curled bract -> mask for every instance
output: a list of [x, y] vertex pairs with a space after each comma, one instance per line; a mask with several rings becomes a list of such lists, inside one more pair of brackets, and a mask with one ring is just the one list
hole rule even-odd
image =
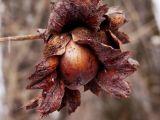
[[131, 54], [129, 51], [122, 51], [121, 48], [122, 45], [129, 42], [129, 37], [118, 29], [127, 22], [123, 11], [119, 10], [115, 8], [110, 8], [100, 0], [59, 0], [59, 1], [51, 3], [51, 11], [48, 23], [48, 26], [43, 38], [45, 42], [44, 57], [42, 61], [37, 65], [34, 73], [29, 77], [30, 83], [27, 87], [29, 89], [41, 89], [42, 93], [26, 105], [26, 109], [35, 109], [40, 112], [43, 117], [57, 110], [59, 111], [66, 106], [69, 114], [75, 111], [80, 104], [80, 93], [78, 89], [80, 86], [84, 86], [85, 91], [89, 90], [97, 96], [103, 91], [107, 92], [109, 95], [120, 98], [126, 98], [130, 95], [131, 91], [130, 87], [129, 82], [123, 80], [130, 75], [137, 69], [138, 63], [134, 60], [130, 58]]

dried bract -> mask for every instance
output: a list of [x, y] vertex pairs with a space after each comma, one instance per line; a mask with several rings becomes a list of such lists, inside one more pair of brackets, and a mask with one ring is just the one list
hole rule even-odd
[[75, 111], [80, 104], [80, 93], [77, 87], [84, 86], [85, 91], [89, 90], [98, 96], [102, 90], [106, 92], [110, 95], [119, 98], [126, 98], [130, 95], [131, 91], [129, 83], [126, 81], [124, 79], [133, 73], [138, 65], [138, 63], [130, 58], [131, 54], [129, 51], [122, 51], [121, 48], [122, 45], [129, 42], [129, 37], [118, 29], [127, 22], [123, 11], [119, 10], [115, 8], [108, 8], [107, 5], [103, 4], [102, 0], [59, 0], [59, 1], [51, 3], [51, 11], [48, 23], [47, 29], [44, 33], [43, 37], [45, 42], [44, 55], [42, 62], [36, 66], [35, 72], [29, 77], [30, 83], [27, 87], [29, 89], [42, 89], [42, 93], [37, 97], [27, 104], [26, 109], [35, 109], [40, 112], [43, 117], [57, 110], [61, 110], [65, 105], [69, 114]]

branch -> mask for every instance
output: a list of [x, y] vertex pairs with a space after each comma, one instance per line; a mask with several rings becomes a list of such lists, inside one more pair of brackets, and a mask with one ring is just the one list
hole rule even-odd
[[38, 34], [32, 35], [33, 34], [29, 35], [25, 35], [19, 36], [5, 37], [0, 38], [0, 42], [4, 42], [13, 41], [19, 41], [32, 40], [38, 40], [42, 38], [41, 35], [43, 34]]

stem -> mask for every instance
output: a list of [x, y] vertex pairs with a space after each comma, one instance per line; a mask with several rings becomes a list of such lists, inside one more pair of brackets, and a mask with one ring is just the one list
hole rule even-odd
[[28, 35], [16, 36], [8, 37], [4, 37], [0, 38], [0, 42], [4, 42], [13, 41], [19, 41], [32, 40], [36, 40], [41, 39], [41, 34], [37, 34], [33, 35]]

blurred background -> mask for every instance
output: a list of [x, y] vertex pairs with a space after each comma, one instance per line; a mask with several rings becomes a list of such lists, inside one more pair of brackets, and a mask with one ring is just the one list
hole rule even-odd
[[[82, 94], [82, 102], [80, 107], [71, 116], [67, 116], [64, 111], [56, 112], [45, 118], [47, 120], [160, 120], [160, 38], [159, 34], [160, 28], [160, 0], [104, 0], [110, 6], [118, 6], [124, 10], [129, 21], [125, 26], [121, 28], [124, 31], [130, 36], [131, 43], [126, 45], [125, 46], [125, 50], [130, 49], [133, 53], [133, 58], [138, 60], [141, 65], [137, 72], [127, 79], [131, 82], [132, 88], [132, 93], [130, 98], [125, 100], [119, 100], [109, 97], [105, 94], [103, 94], [99, 97], [97, 97], [89, 92], [89, 91]], [[34, 111], [26, 111], [23, 106], [38, 93], [25, 89], [27, 82], [28, 75], [33, 71], [35, 65], [42, 58], [43, 41], [24, 41], [22, 42], [15, 42], [1, 43], [0, 46], [0, 120], [40, 120], [39, 114]], [[49, 12], [49, 4], [50, 0], [0, 0], [0, 36], [10, 36], [36, 33], [37, 28], [46, 28]]]

